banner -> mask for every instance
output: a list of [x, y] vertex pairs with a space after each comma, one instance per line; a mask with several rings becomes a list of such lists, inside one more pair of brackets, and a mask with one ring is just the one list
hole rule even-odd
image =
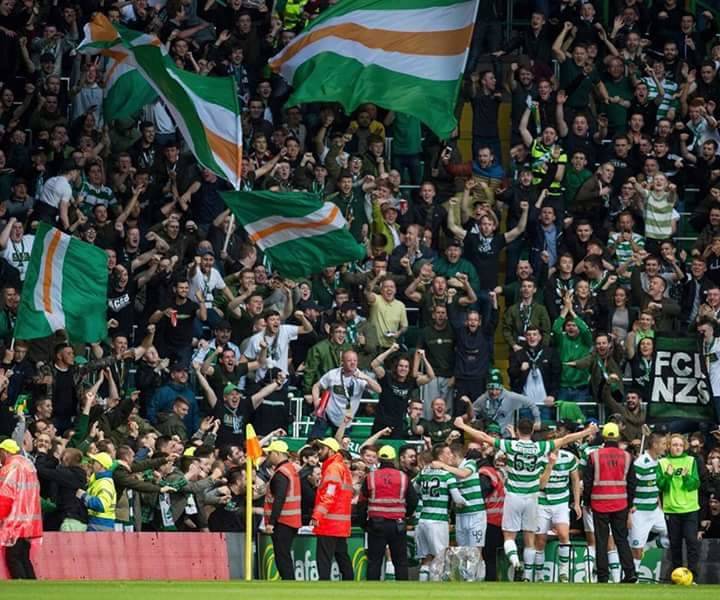
[[707, 378], [705, 360], [699, 341], [695, 337], [673, 338], [660, 336], [655, 338], [655, 358], [652, 370], [653, 374], [647, 408], [647, 419], [648, 423], [681, 419], [687, 419], [697, 421], [715, 421], [714, 409], [711, 400], [711, 392]]
[[[300, 581], [318, 581], [316, 541], [315, 536], [299, 534], [293, 542], [292, 555], [295, 571], [295, 580]], [[363, 531], [354, 528], [348, 541], [348, 551], [354, 571], [354, 580], [359, 581], [366, 579], [367, 560], [365, 552], [365, 537]], [[258, 570], [259, 580], [279, 580], [280, 578], [275, 562], [275, 557], [271, 537], [260, 533], [258, 548], [259, 553]], [[338, 565], [333, 561], [330, 578], [334, 581], [341, 581]]]

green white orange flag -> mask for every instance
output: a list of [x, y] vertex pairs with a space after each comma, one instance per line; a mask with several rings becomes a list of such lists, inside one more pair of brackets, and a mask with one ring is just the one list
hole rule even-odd
[[317, 272], [326, 267], [363, 259], [366, 253], [364, 246], [357, 243], [349, 231], [347, 222], [336, 204], [324, 202], [316, 195], [308, 192], [227, 192], [221, 194], [225, 202], [248, 233], [250, 240], [268, 255], [275, 269], [282, 275], [289, 278], [300, 278]]
[[[97, 18], [85, 25], [83, 40], [78, 48], [79, 53], [104, 56], [107, 60], [105, 71], [103, 97], [103, 112], [106, 122], [131, 117], [137, 113], [146, 105], [155, 101], [158, 95], [138, 70], [132, 55], [119, 40], [117, 31], [105, 16]], [[133, 42], [141, 41], [162, 47], [157, 37], [128, 30]]]
[[79, 240], [41, 222], [38, 226], [29, 263], [14, 332], [16, 339], [26, 340], [46, 337], [64, 329], [72, 342], [99, 342], [107, 336], [107, 256], [102, 249]]
[[385, 108], [416, 116], [442, 139], [447, 139], [457, 124], [454, 112], [473, 30], [479, 0], [344, 0], [331, 7], [310, 23], [303, 33], [294, 39], [270, 61], [271, 68], [282, 75], [295, 88], [288, 105], [321, 101], [337, 101], [348, 111], [352, 111], [364, 102], [373, 102]]
[[112, 35], [110, 30], [115, 30], [117, 42], [129, 53], [136, 68], [164, 103], [198, 162], [218, 176], [228, 180], [237, 190], [240, 186], [242, 146], [242, 126], [235, 80], [231, 77], [218, 77], [202, 76], [179, 69], [152, 36], [137, 33], [118, 24], [112, 24], [103, 15], [96, 15], [91, 24], [102, 30], [105, 41]]

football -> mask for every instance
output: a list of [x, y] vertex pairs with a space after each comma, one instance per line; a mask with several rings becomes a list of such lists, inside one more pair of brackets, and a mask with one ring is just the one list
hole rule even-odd
[[693, 580], [693, 576], [692, 572], [688, 569], [684, 567], [680, 567], [673, 570], [671, 575], [671, 579], [674, 584], [688, 586], [692, 584]]

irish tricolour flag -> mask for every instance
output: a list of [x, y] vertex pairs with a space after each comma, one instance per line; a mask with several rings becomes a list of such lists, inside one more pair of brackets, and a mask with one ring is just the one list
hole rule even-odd
[[118, 24], [112, 25], [104, 15], [96, 14], [89, 28], [89, 32], [100, 31], [108, 39], [115, 30], [115, 39], [129, 54], [136, 69], [162, 100], [172, 116], [190, 149], [200, 164], [231, 183], [235, 189], [239, 188], [241, 172], [242, 134], [241, 118], [235, 80], [231, 77], [219, 77], [201, 76], [178, 68], [152, 36], [141, 35]]
[[73, 342], [97, 342], [105, 338], [107, 331], [106, 319], [108, 274], [107, 269], [107, 256], [103, 250], [72, 237], [44, 223], [40, 223], [37, 230], [21, 298], [14, 334], [17, 339], [26, 340], [47, 337], [60, 330], [64, 330]]
[[271, 68], [282, 75], [294, 88], [289, 104], [323, 101], [338, 101], [349, 112], [363, 103], [372, 102], [385, 108], [415, 116], [429, 127], [442, 139], [447, 139], [456, 125], [454, 112], [477, 11], [478, 0], [343, 0], [325, 11], [270, 61]]
[[318, 272], [325, 267], [363, 259], [365, 255], [365, 248], [357, 243], [347, 228], [347, 223], [338, 207], [330, 202], [324, 202], [315, 194], [304, 192], [277, 193], [273, 192], [229, 192], [221, 194], [225, 202], [245, 229], [250, 239], [269, 256], [275, 269], [282, 275], [289, 278], [300, 278]]
[[[99, 17], [84, 26], [84, 38], [78, 49], [81, 53], [94, 55], [99, 54], [107, 59], [104, 78], [103, 103], [103, 112], [106, 122], [130, 117], [136, 114], [147, 104], [154, 102], [158, 95], [138, 70], [132, 55], [119, 39], [117, 31], [106, 17]], [[128, 30], [128, 38], [134, 43], [153, 44], [161, 48], [160, 40], [154, 36]]]

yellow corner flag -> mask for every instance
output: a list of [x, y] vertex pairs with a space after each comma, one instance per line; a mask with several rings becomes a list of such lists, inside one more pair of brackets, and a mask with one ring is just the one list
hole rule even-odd
[[262, 455], [262, 450], [253, 426], [248, 424], [246, 427], [246, 440], [245, 444], [246, 460], [246, 524], [245, 547], [245, 557], [244, 572], [246, 581], [252, 581], [253, 523], [253, 468], [255, 463]]

